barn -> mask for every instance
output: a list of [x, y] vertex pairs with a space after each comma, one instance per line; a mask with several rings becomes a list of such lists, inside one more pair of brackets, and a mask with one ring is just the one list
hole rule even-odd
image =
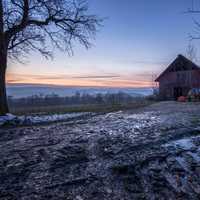
[[200, 88], [200, 67], [184, 56], [182, 55], [178, 55], [176, 59], [157, 77], [155, 81], [159, 83], [159, 94], [161, 99], [166, 100], [175, 100], [180, 96], [187, 96], [188, 93], [190, 89], [195, 88]]

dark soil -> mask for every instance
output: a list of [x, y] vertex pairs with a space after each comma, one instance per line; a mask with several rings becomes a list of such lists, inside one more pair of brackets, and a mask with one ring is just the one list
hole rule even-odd
[[68, 122], [57, 123], [46, 126], [41, 126], [23, 127], [4, 129], [0, 130], [0, 199], [5, 200], [42, 200], [46, 199], [51, 200], [101, 200], [106, 199], [111, 200], [146, 199], [154, 200], [167, 199], [200, 199], [200, 108], [200, 104], [196, 103], [187, 103], [163, 102], [145, 108], [123, 112], [119, 112], [96, 116], [83, 120]]

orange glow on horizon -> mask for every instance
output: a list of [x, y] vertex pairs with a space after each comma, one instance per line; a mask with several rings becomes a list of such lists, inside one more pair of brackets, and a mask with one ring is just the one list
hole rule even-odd
[[68, 86], [80, 86], [109, 87], [151, 87], [152, 85], [152, 81], [146, 80], [137, 80], [134, 76], [133, 78], [129, 77], [114, 77], [116, 76], [110, 77], [103, 76], [95, 77], [95, 76], [91, 78], [92, 77], [78, 77], [57, 75], [26, 75], [9, 73], [7, 75], [7, 81], [5, 81], [9, 84], [42, 84], [47, 85]]

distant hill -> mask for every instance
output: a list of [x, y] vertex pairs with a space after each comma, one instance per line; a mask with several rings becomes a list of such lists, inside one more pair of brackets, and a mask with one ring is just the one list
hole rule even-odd
[[123, 92], [133, 96], [146, 96], [152, 94], [152, 89], [150, 88], [122, 88], [102, 87], [91, 87], [63, 86], [42, 85], [21, 84], [15, 84], [17, 85], [12, 84], [7, 86], [7, 92], [9, 96], [13, 96], [15, 98], [25, 97], [29, 96], [42, 94], [45, 95], [51, 94], [53, 93], [63, 97], [64, 96], [71, 96], [76, 93], [78, 92], [81, 94], [86, 94], [95, 95], [99, 93], [103, 94], [108, 93], [114, 93]]

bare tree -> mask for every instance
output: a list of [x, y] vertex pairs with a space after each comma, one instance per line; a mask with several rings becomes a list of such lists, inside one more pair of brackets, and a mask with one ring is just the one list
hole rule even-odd
[[19, 61], [32, 51], [37, 51], [47, 58], [52, 57], [52, 53], [55, 48], [71, 53], [73, 49], [72, 45], [74, 41], [78, 41], [87, 48], [91, 46], [90, 40], [95, 34], [99, 25], [101, 24], [101, 20], [97, 16], [89, 14], [87, 0], [0, 0], [0, 115], [4, 114], [8, 112], [8, 107], [6, 93], [6, 84], [5, 79], [8, 59], [16, 59]]
[[190, 42], [187, 47], [186, 51], [186, 55], [191, 61], [195, 62], [197, 60], [197, 56], [195, 55], [197, 55], [197, 51], [193, 44]]
[[[193, 40], [199, 40], [200, 38], [199, 32], [200, 30], [200, 23], [195, 18], [195, 16], [200, 14], [200, 9], [197, 7], [200, 6], [196, 3], [200, 3], [195, 0], [191, 0], [191, 8], [188, 9], [188, 13], [192, 15], [193, 17], [193, 21], [195, 25], [196, 30], [195, 33], [190, 36], [190, 41], [186, 51], [186, 54], [189, 59], [194, 62], [195, 61], [197, 61], [197, 50], [192, 43]], [[188, 80], [190, 88], [192, 87], [192, 71], [191, 69], [189, 75]]]
[[[196, 54], [197, 56], [197, 51], [195, 47], [191, 42], [192, 41], [190, 41], [187, 47], [186, 52], [186, 57], [187, 57], [192, 61], [194, 62], [197, 61], [197, 57]], [[192, 67], [188, 73], [188, 84], [191, 89], [192, 87], [192, 75], [193, 71], [192, 73]]]
[[200, 24], [199, 19], [195, 18], [198, 17], [200, 14], [200, 7], [199, 0], [191, 0], [191, 7], [189, 8], [188, 9], [186, 13], [188, 13], [192, 15], [192, 18], [196, 29], [194, 33], [191, 35], [190, 36], [190, 41], [195, 40], [199, 40], [200, 38], [200, 33], [199, 35], [200, 29]]

